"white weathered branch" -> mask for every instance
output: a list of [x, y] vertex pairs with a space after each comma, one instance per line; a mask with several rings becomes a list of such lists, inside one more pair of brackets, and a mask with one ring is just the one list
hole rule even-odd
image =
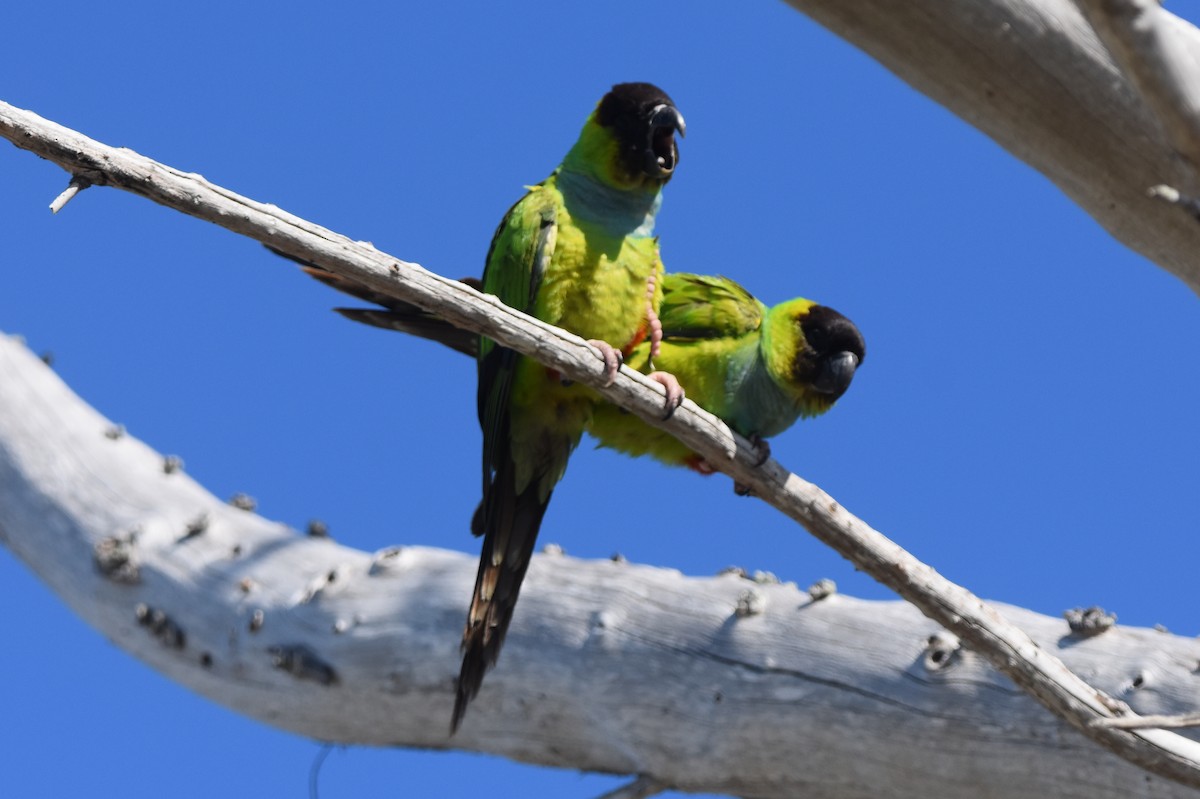
[[[0, 538], [78, 613], [112, 641], [183, 685], [254, 719], [332, 743], [476, 748], [524, 761], [571, 768], [644, 775], [629, 791], [662, 787], [759, 797], [829, 796], [910, 799], [926, 796], [1144, 798], [1169, 799], [1196, 796], [1190, 788], [1159, 780], [1091, 744], [1026, 697], [975, 653], [903, 602], [869, 602], [835, 594], [816, 601], [793, 585], [760, 584], [732, 574], [697, 580], [664, 568], [536, 555], [500, 668], [493, 672], [459, 735], [447, 739], [464, 595], [474, 580], [474, 560], [466, 555], [412, 546], [367, 554], [322, 538], [307, 537], [213, 498], [183, 472], [164, 470], [164, 459], [85, 405], [48, 367], [14, 340], [0, 337]], [[1195, 641], [1149, 630], [1117, 628], [1087, 640], [1071, 637], [1063, 620], [1005, 608], [1049, 652], [1143, 713], [1176, 714], [1194, 706]], [[736, 609], [745, 592], [756, 592], [758, 613], [739, 615]]]
[[[267, 205], [260, 204], [127, 150], [108, 147], [32, 114], [0, 103], [0, 134], [98, 185], [116, 186], [248, 236], [385, 293], [416, 304], [534, 358], [574, 380], [593, 386], [605, 396], [676, 436], [704, 458], [767, 501], [958, 636], [1047, 707], [1095, 741], [1153, 772], [1200, 788], [1200, 744], [1163, 730], [1121, 730], [1092, 724], [1093, 719], [1121, 714], [1123, 706], [1086, 683], [980, 599], [944, 578], [842, 508], [832, 497], [771, 461], [759, 467], [753, 446], [732, 434], [720, 421], [688, 402], [669, 422], [659, 423], [662, 388], [625, 368], [612, 387], [600, 387], [597, 353], [580, 339], [519, 313], [459, 283], [438, 276]], [[281, 651], [280, 658], [304, 676], [319, 678], [325, 672], [307, 659], [304, 651]], [[308, 589], [318, 593], [328, 587], [321, 583]], [[659, 775], [647, 769], [629, 769], [638, 773]]]
[[1189, 184], [1179, 187], [1194, 195], [1197, 187], [1195, 171], [1200, 165], [1200, 56], [1195, 29], [1164, 9], [1158, 0], [1076, 0], [1093, 28], [1113, 58], [1162, 126], [1176, 152], [1188, 160], [1191, 173]]
[[1098, 719], [1092, 723], [1100, 726], [1118, 727], [1126, 729], [1149, 728], [1188, 728], [1200, 726], [1200, 713], [1191, 713], [1178, 716], [1153, 715], [1149, 716], [1130, 716]]
[[52, 201], [49, 207], [52, 213], [56, 214], [81, 191], [89, 187], [90, 183], [84, 178], [77, 176], [73, 176], [69, 182], [68, 187]]
[[[938, 102], [1050, 179], [1117, 239], [1184, 280], [1195, 291], [1200, 292], [1200, 224], [1180, 207], [1148, 198], [1149, 187], [1165, 183], [1192, 192], [1190, 170], [1139, 95], [1117, 67], [1073, 0], [789, 0], [789, 4], [867, 53], [913, 87]], [[1173, 50], [1200, 59], [1200, 30], [1168, 12], [1159, 11], [1159, 22], [1173, 43]], [[975, 183], [969, 190], [987, 192], [989, 186]]]

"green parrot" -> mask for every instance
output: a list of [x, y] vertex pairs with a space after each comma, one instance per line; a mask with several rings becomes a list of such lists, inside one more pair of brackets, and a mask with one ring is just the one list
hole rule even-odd
[[[865, 355], [865, 342], [856, 325], [836, 310], [799, 297], [769, 308], [736, 282], [722, 277], [677, 273], [664, 277], [664, 297], [659, 313], [664, 336], [654, 364], [674, 375], [693, 400], [760, 447], [763, 461], [770, 455], [765, 440], [787, 429], [800, 418], [822, 415], [845, 393]], [[668, 464], [687, 466], [708, 475], [715, 469], [675, 438], [634, 418], [617, 406], [607, 403], [596, 408], [588, 429], [600, 444], [634, 456], [649, 455]], [[625, 362], [633, 369], [643, 368], [650, 357], [649, 347], [638, 346]]]
[[[482, 289], [512, 307], [580, 335], [602, 351], [608, 381], [614, 380], [621, 358], [645, 340], [654, 354], [662, 337], [656, 311], [661, 298], [662, 263], [653, 230], [663, 189], [679, 164], [675, 133], [685, 134], [685, 120], [664, 91], [645, 82], [614, 85], [589, 115], [575, 144], [548, 178], [536, 185], [507, 212], [494, 235], [485, 264]], [[477, 407], [483, 435], [482, 500], [471, 527], [483, 540], [481, 557], [462, 642], [463, 654], [450, 730], [456, 731], [486, 672], [496, 663], [551, 495], [601, 398], [594, 391], [571, 383], [535, 361], [484, 338], [479, 341]], [[650, 375], [665, 386], [668, 415], [683, 399], [682, 389], [668, 373], [653, 370]]]
[[[510, 306], [585, 338], [602, 352], [606, 380], [613, 381], [622, 359], [641, 345], [649, 354], [641, 360], [648, 369], [661, 344], [661, 326], [657, 317], [663, 268], [653, 231], [662, 191], [680, 160], [674, 134], [685, 135], [685, 119], [662, 89], [644, 82], [614, 85], [589, 115], [575, 144], [548, 178], [533, 187], [506, 213], [490, 243], [481, 288]], [[472, 533], [483, 538], [481, 557], [462, 642], [462, 659], [451, 723], [453, 735], [488, 670], [496, 663], [551, 495], [601, 398], [597, 393], [489, 339], [465, 333], [468, 342], [458, 348], [478, 355], [477, 407], [483, 435], [482, 500], [472, 520]], [[274, 251], [301, 264], [311, 274], [353, 294], [390, 306], [394, 302], [318, 267]], [[667, 416], [683, 401], [683, 391], [670, 373], [653, 369], [648, 375], [664, 385]]]
[[[783, 432], [800, 418], [822, 415], [845, 393], [865, 355], [865, 342], [857, 327], [838, 311], [799, 297], [768, 308], [736, 282], [723, 277], [673, 273], [662, 278], [663, 299], [658, 311], [663, 335], [655, 364], [674, 375], [693, 401], [721, 418], [733, 429], [759, 444], [767, 456], [765, 439]], [[339, 313], [355, 321], [433, 340], [475, 358], [480, 338], [412, 305], [353, 286], [321, 269], [306, 269], [313, 277], [383, 308], [338, 308]], [[685, 466], [707, 475], [714, 469], [679, 441], [609, 402], [595, 406], [588, 431], [600, 445], [635, 456], [648, 455], [670, 465]], [[643, 368], [650, 359], [649, 344], [644, 342], [633, 348], [625, 362], [633, 368]], [[465, 277], [463, 282], [478, 288], [479, 280]]]

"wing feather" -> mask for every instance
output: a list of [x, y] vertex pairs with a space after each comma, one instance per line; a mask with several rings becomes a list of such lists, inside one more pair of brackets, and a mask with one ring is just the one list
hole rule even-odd
[[663, 279], [663, 299], [659, 312], [665, 339], [706, 339], [742, 336], [760, 329], [765, 315], [765, 306], [736, 282], [720, 276], [707, 276], [685, 273], [666, 274]]

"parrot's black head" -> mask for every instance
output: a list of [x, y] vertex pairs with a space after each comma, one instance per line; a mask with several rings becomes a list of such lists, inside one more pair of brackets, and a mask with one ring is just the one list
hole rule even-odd
[[829, 399], [830, 403], [841, 397], [849, 387], [857, 369], [865, 358], [865, 342], [858, 328], [847, 318], [833, 309], [820, 305], [813, 305], [799, 322], [807, 346], [798, 356], [798, 361], [804, 360], [803, 368], [807, 373], [807, 381], [813, 390]]
[[623, 83], [615, 85], [601, 100], [594, 114], [595, 122], [610, 133], [617, 146], [617, 166], [627, 180], [640, 183], [647, 180], [662, 185], [668, 181], [680, 160], [674, 134], [685, 135], [686, 126], [683, 118], [671, 99], [664, 91], [649, 83]]

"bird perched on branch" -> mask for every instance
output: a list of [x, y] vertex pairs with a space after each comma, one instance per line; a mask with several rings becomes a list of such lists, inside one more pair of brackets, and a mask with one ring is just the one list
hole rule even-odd
[[[664, 335], [654, 364], [672, 373], [694, 402], [717, 416], [742, 435], [762, 445], [802, 418], [816, 416], [828, 411], [847, 390], [865, 356], [865, 342], [858, 328], [840, 312], [800, 297], [768, 307], [737, 283], [724, 277], [674, 273], [662, 278], [663, 299], [658, 312]], [[475, 358], [480, 338], [414, 306], [356, 286], [326, 271], [309, 268], [309, 274], [341, 290], [383, 307], [336, 309], [350, 320], [430, 339]], [[648, 455], [670, 465], [689, 467], [703, 474], [712, 474], [712, 467], [680, 441], [609, 402], [596, 405], [587, 431], [603, 446], [635, 456]], [[643, 369], [649, 360], [649, 344], [641, 343], [631, 351], [625, 363], [634, 369]], [[479, 290], [479, 280], [465, 277], [463, 282]]]
[[[662, 89], [647, 83], [616, 84], [599, 102], [561, 164], [508, 211], [494, 235], [485, 265], [482, 289], [515, 308], [580, 335], [601, 350], [609, 380], [614, 379], [622, 357], [645, 340], [653, 354], [660, 347], [661, 333], [657, 317], [663, 269], [653, 231], [663, 189], [679, 164], [675, 134], [685, 134], [685, 120]], [[477, 404], [483, 435], [483, 497], [471, 528], [484, 542], [463, 638], [463, 656], [450, 730], [455, 731], [488, 670], [496, 663], [553, 489], [560, 480], [599, 399], [593, 391], [570, 382], [536, 362], [484, 338], [479, 343]], [[665, 372], [650, 372], [666, 389], [668, 414], [683, 400], [680, 384]]]
[[[858, 328], [840, 312], [800, 297], [769, 307], [728, 278], [679, 273], [664, 278], [664, 298], [659, 311], [664, 337], [654, 363], [676, 376], [691, 399], [761, 447], [764, 461], [769, 454], [765, 440], [785, 430], [800, 418], [824, 414], [846, 392], [865, 356], [865, 342]], [[603, 445], [635, 456], [649, 455], [669, 464], [687, 466], [707, 475], [714, 468], [673, 436], [642, 422], [609, 402], [597, 407], [588, 430]], [[633, 369], [642, 369], [651, 357], [648, 347], [637, 347], [625, 362]]]
[[[688, 275], [663, 276], [656, 240], [650, 238], [662, 188], [679, 162], [673, 135], [685, 131], [682, 117], [662, 91], [647, 84], [621, 84], [602, 99], [562, 164], [509, 211], [493, 238], [483, 281], [466, 281], [539, 318], [596, 339], [611, 379], [618, 366], [617, 351], [640, 369], [669, 360], [673, 367], [651, 374], [666, 387], [668, 413], [682, 401], [682, 389], [670, 370], [678, 367], [700, 391], [696, 399], [723, 417], [738, 431], [757, 440], [785, 429], [800, 416], [822, 413], [845, 391], [866, 351], [856, 327], [837, 312], [802, 299], [768, 309], [732, 280]], [[708, 472], [713, 469], [671, 437], [599, 399], [593, 392], [561, 382], [559, 375], [485, 338], [460, 330], [418, 308], [308, 265], [309, 274], [385, 308], [342, 310], [351, 319], [431, 338], [479, 359], [478, 411], [484, 434], [483, 499], [472, 522], [473, 532], [484, 537], [483, 550], [463, 641], [464, 652], [452, 722], [453, 732], [497, 657], [550, 495], [585, 427], [589, 427], [603, 445]]]
[[[577, 139], [558, 167], [512, 206], [494, 234], [485, 263], [481, 288], [510, 306], [583, 337], [600, 350], [607, 380], [613, 380], [622, 360], [640, 345], [648, 347], [647, 368], [662, 343], [658, 317], [663, 269], [654, 227], [663, 188], [675, 172], [679, 158], [675, 135], [685, 133], [684, 118], [664, 91], [646, 82], [616, 84], [589, 114]], [[601, 398], [585, 386], [572, 384], [557, 373], [486, 338], [473, 337], [478, 366], [477, 407], [483, 435], [482, 499], [470, 527], [484, 542], [462, 642], [463, 654], [450, 730], [456, 731], [486, 672], [496, 663], [551, 495]], [[683, 401], [683, 391], [670, 373], [652, 370], [649, 375], [665, 387], [667, 416]], [[372, 291], [324, 273], [325, 279], [343, 289], [373, 299]], [[309, 272], [319, 277], [324, 270], [308, 264]]]

